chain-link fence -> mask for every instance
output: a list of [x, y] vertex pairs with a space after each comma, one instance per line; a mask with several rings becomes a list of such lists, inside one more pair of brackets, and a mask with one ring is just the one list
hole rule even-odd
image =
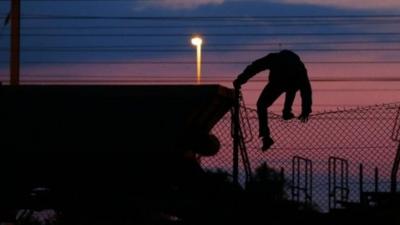
[[[317, 113], [312, 115], [307, 123], [302, 123], [295, 119], [288, 121], [281, 120], [280, 115], [272, 114], [269, 119], [270, 128], [275, 144], [266, 153], [260, 150], [261, 143], [258, 137], [258, 122], [256, 110], [242, 107], [241, 112], [241, 124], [251, 164], [252, 172], [264, 162], [276, 170], [283, 170], [287, 181], [291, 182], [293, 173], [293, 156], [302, 157], [312, 162], [312, 174], [313, 202], [323, 210], [328, 209], [329, 176], [329, 158], [336, 157], [348, 161], [348, 177], [347, 181], [349, 190], [348, 201], [359, 201], [360, 195], [360, 165], [362, 165], [363, 191], [390, 191], [390, 177], [393, 163], [399, 143], [398, 133], [400, 128], [397, 128], [399, 121], [400, 104], [387, 104], [382, 105]], [[213, 132], [219, 139], [221, 143], [221, 149], [216, 156], [201, 159], [204, 168], [212, 169], [217, 168], [232, 172], [232, 157], [233, 142], [231, 134], [231, 115], [227, 114], [214, 128]], [[239, 177], [242, 184], [244, 183], [243, 167]]]

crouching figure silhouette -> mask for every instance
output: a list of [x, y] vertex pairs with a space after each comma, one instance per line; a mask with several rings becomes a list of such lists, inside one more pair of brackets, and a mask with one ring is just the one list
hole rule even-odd
[[256, 60], [246, 67], [244, 71], [234, 80], [233, 84], [236, 89], [240, 89], [242, 85], [255, 75], [260, 72], [268, 69], [270, 71], [269, 76], [269, 81], [261, 93], [257, 103], [257, 110], [259, 121], [259, 135], [262, 139], [262, 150], [266, 151], [272, 146], [274, 142], [270, 135], [270, 131], [268, 125], [267, 110], [277, 99], [282, 93], [286, 93], [282, 117], [285, 120], [289, 120], [295, 117], [292, 111], [292, 107], [295, 97], [297, 91], [300, 91], [302, 102], [302, 111], [298, 119], [304, 122], [308, 121], [309, 115], [312, 111], [312, 91], [306, 68], [298, 55], [289, 50], [282, 50], [282, 51], [268, 54], [266, 56]]

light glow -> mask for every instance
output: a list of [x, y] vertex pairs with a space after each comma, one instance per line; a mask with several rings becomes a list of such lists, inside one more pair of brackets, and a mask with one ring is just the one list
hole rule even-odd
[[202, 39], [201, 37], [197, 36], [196, 36], [192, 38], [191, 41], [192, 45], [197, 46], [195, 47], [202, 45], [203, 40]]

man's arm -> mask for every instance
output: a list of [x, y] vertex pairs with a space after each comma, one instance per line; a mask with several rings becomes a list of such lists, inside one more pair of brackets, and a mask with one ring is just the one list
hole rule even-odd
[[251, 78], [258, 73], [262, 71], [270, 68], [271, 60], [273, 56], [274, 53], [271, 53], [264, 57], [256, 60], [257, 61], [252, 62], [252, 64], [248, 65], [242, 73], [238, 75], [237, 79], [233, 82], [235, 87], [239, 87], [243, 84], [245, 83]]

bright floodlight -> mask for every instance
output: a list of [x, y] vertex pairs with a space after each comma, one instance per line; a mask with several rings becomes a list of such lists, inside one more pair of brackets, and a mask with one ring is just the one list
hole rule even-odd
[[192, 38], [191, 41], [192, 45], [197, 46], [203, 45], [202, 44], [203, 41], [201, 37], [196, 36]]
[[196, 46], [197, 58], [197, 84], [200, 84], [201, 82], [201, 47], [203, 42], [202, 38], [198, 36], [194, 36], [193, 38], [192, 36], [191, 42], [193, 46]]

